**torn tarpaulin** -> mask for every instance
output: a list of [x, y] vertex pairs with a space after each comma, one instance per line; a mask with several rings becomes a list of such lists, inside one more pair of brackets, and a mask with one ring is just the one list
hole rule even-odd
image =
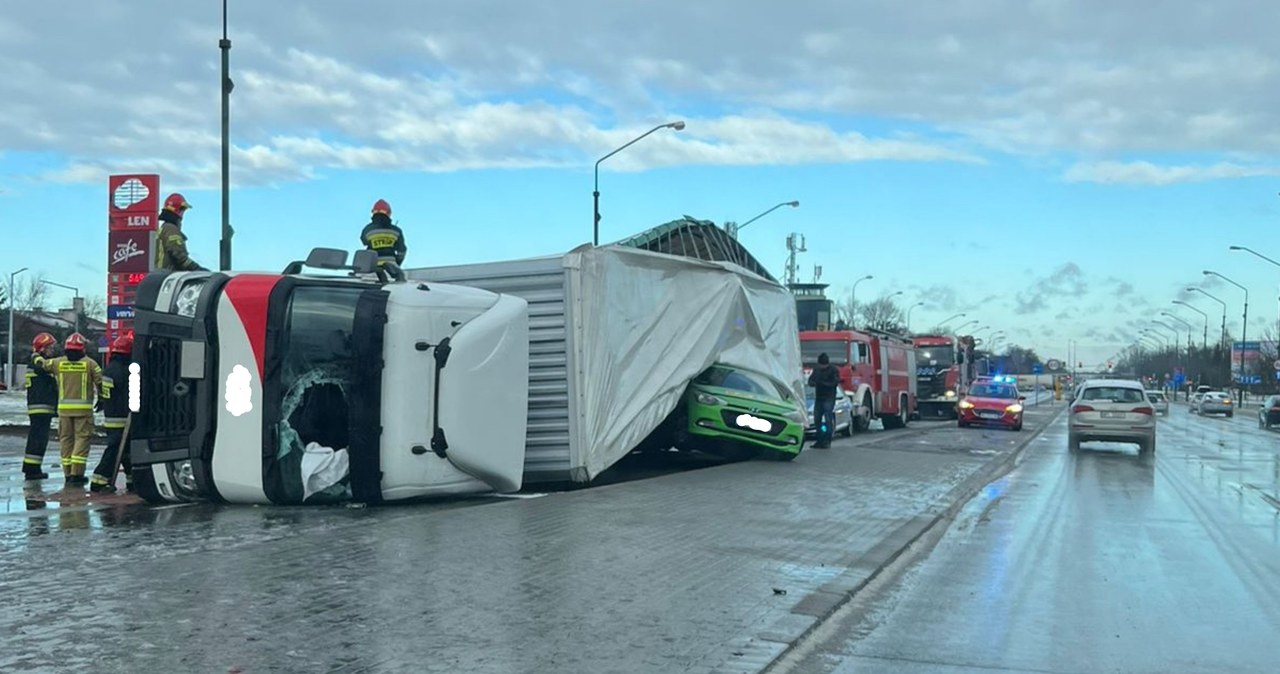
[[347, 449], [336, 450], [311, 442], [306, 447], [301, 463], [301, 474], [304, 491], [303, 497], [304, 501], [313, 494], [327, 490], [335, 486], [340, 487], [339, 493], [346, 490], [344, 484], [349, 474], [349, 461]]

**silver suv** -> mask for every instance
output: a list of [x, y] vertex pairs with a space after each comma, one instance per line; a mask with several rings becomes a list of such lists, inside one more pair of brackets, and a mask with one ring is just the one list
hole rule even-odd
[[1084, 383], [1070, 410], [1068, 424], [1069, 432], [1068, 439], [1070, 452], [1078, 452], [1082, 442], [1099, 441], [1137, 444], [1142, 455], [1154, 453], [1156, 445], [1156, 414], [1141, 382], [1130, 380], [1111, 379], [1107, 380], [1092, 380]]

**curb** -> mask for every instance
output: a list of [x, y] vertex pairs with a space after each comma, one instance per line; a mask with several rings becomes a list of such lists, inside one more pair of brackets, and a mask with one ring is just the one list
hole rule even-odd
[[756, 639], [763, 641], [774, 641], [782, 649], [771, 649], [773, 656], [759, 669], [748, 670], [729, 667], [723, 671], [771, 672], [781, 665], [787, 656], [799, 648], [838, 611], [855, 600], [861, 592], [883, 575], [885, 571], [903, 558], [906, 553], [931, 534], [941, 535], [967, 503], [987, 485], [1002, 477], [1020, 464], [1026, 451], [1058, 418], [1068, 408], [1064, 405], [1052, 413], [1045, 424], [1025, 438], [1012, 452], [989, 463], [949, 491], [941, 502], [948, 504], [936, 515], [923, 514], [913, 518], [888, 535], [869, 551], [858, 558], [846, 571], [803, 598], [791, 610], [789, 622], [794, 625], [798, 616], [808, 616], [807, 625], [799, 634], [789, 638], [769, 629]]

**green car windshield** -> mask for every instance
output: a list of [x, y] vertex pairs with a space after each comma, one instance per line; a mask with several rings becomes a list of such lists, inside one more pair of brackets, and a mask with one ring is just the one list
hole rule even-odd
[[753, 372], [720, 366], [713, 366], [706, 370], [695, 379], [696, 384], [719, 387], [771, 398], [779, 398], [783, 400], [789, 400], [793, 397], [785, 388], [777, 384], [767, 377]]

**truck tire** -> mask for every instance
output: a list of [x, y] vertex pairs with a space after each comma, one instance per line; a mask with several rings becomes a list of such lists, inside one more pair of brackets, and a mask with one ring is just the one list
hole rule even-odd
[[905, 396], [899, 398], [899, 412], [891, 415], [885, 415], [881, 417], [883, 425], [887, 429], [898, 429], [907, 427], [909, 419], [909, 414], [907, 411], [907, 401]]
[[851, 420], [852, 428], [854, 432], [864, 432], [868, 430], [872, 416], [872, 409], [870, 395], [864, 393], [861, 406], [855, 408]]

